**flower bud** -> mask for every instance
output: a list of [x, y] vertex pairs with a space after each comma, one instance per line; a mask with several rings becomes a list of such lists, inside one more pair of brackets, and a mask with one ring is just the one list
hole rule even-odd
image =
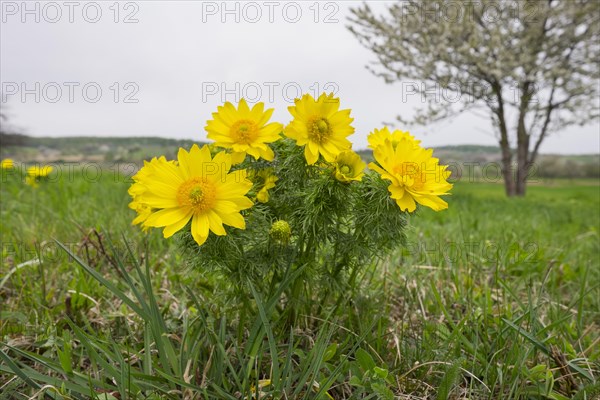
[[281, 220], [277, 220], [279, 221], [274, 222], [271, 227], [269, 233], [272, 239], [279, 243], [283, 244], [287, 244], [289, 242], [291, 235], [291, 230], [290, 226], [287, 221]]

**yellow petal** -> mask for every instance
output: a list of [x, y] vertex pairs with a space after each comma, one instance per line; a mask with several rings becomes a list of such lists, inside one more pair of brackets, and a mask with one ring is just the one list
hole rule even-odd
[[158, 211], [151, 214], [146, 221], [146, 225], [154, 227], [161, 227], [178, 223], [185, 218], [189, 219], [189, 215], [188, 210], [179, 207], [177, 208], [163, 209]]
[[412, 196], [407, 193], [405, 193], [405, 195], [400, 199], [396, 199], [396, 202], [400, 209], [404, 211], [413, 212], [416, 208], [416, 204]]
[[319, 154], [318, 152], [316, 153], [312, 152], [309, 148], [309, 146], [305, 146], [304, 151], [305, 157], [307, 161], [308, 165], [312, 165], [316, 163], [318, 159]]
[[210, 231], [211, 231], [215, 234], [221, 236], [226, 235], [226, 232], [223, 226], [222, 220], [219, 216], [218, 214], [211, 210], [208, 210], [206, 214], [208, 218], [209, 225]]
[[148, 205], [153, 208], [163, 208], [168, 209], [172, 208], [179, 207], [179, 204], [174, 196], [166, 197], [157, 195], [152, 193], [146, 192], [140, 196], [142, 201]]
[[240, 213], [231, 213], [227, 214], [219, 213], [219, 215], [221, 218], [224, 224], [240, 229], [244, 229], [246, 228], [245, 221], [243, 217]]
[[246, 156], [246, 152], [233, 152], [231, 155], [232, 160], [232, 164], [237, 165], [235, 164], [239, 164], [243, 162]]
[[237, 212], [239, 211], [239, 207], [237, 206], [235, 202], [233, 202], [231, 198], [227, 200], [220, 200], [216, 201], [213, 207], [213, 210], [219, 213], [219, 215]]
[[190, 211], [187, 216], [179, 221], [175, 223], [171, 224], [167, 226], [163, 229], [163, 236], [166, 238], [170, 237], [175, 233], [183, 229], [188, 222], [192, 215]]
[[207, 240], [209, 231], [209, 225], [208, 218], [206, 214], [201, 214], [195, 215], [192, 218], [191, 232], [194, 239], [200, 246]]

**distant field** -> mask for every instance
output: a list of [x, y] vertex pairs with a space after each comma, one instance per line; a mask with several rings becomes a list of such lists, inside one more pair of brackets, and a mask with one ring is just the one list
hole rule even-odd
[[[555, 180], [552, 185], [531, 185], [526, 198], [505, 199], [502, 185], [458, 182], [449, 201], [449, 210], [437, 213], [425, 209], [410, 219], [406, 245], [399, 245], [397, 255], [383, 262], [364, 283], [363, 299], [357, 299], [356, 310], [346, 321], [357, 329], [368, 329], [365, 318], [376, 316], [382, 320], [365, 337], [378, 361], [394, 378], [387, 383], [394, 392], [412, 399], [432, 397], [444, 383], [446, 367], [460, 359], [465, 370], [455, 382], [455, 394], [470, 393], [472, 399], [564, 399], [558, 395], [572, 392], [594, 382], [600, 374], [600, 191], [597, 180]], [[178, 304], [190, 304], [184, 285], [196, 288], [198, 296], [218, 302], [218, 295], [205, 285], [201, 272], [183, 266], [174, 240], [164, 240], [156, 230], [147, 235], [130, 225], [134, 213], [127, 209], [129, 178], [108, 171], [92, 181], [77, 171], [72, 177], [42, 184], [38, 190], [26, 186], [14, 175], [2, 176], [1, 201], [2, 267], [0, 271], [0, 341], [18, 349], [58, 360], [64, 349], [67, 318], [93, 333], [125, 352], [143, 345], [141, 321], [133, 319], [122, 325], [128, 310], [104, 287], [83, 272], [52, 240], [60, 241], [109, 280], [125, 290], [126, 285], [111, 261], [113, 253], [127, 254], [124, 239], [139, 258], [149, 257], [151, 277], [163, 314], [174, 337], [181, 337], [186, 327]], [[0, 397], [20, 399], [33, 392], [14, 380], [0, 361], [0, 384], [10, 382]], [[105, 370], [101, 365], [89, 364], [90, 351], [79, 347], [70, 357], [73, 366], [84, 374]], [[340, 331], [329, 339], [334, 343], [343, 343], [348, 332]], [[48, 373], [48, 367], [26, 361], [38, 371]], [[24, 361], [23, 355], [8, 351], [15, 359]], [[117, 246], [112, 250], [107, 243], [110, 236]], [[332, 368], [342, 359], [332, 358]], [[49, 374], [60, 380], [62, 375], [54, 372]], [[556, 397], [546, 397], [545, 393], [556, 393]]]
[[[81, 163], [89, 162], [102, 164], [131, 163], [142, 165], [143, 160], [156, 156], [165, 155], [170, 159], [174, 159], [179, 147], [189, 148], [195, 141], [189, 140], [181, 140], [153, 137], [35, 137], [0, 134], [0, 158], [12, 158], [21, 162], [38, 163], [62, 162]], [[497, 146], [459, 145], [455, 146], [443, 146], [435, 149], [436, 156], [453, 171], [453, 176], [461, 176], [467, 180], [501, 183], [500, 168], [500, 150]], [[528, 177], [533, 183], [559, 178], [575, 179], [584, 178], [600, 179], [600, 154], [568, 155], [552, 155], [544, 154], [539, 156]], [[369, 161], [373, 158], [369, 149], [357, 150], [365, 160]]]

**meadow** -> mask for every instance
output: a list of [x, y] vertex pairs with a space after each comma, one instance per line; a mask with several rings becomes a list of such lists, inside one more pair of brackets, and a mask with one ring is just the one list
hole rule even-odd
[[253, 398], [326, 399], [591, 399], [600, 396], [600, 192], [598, 180], [554, 181], [552, 185], [530, 185], [526, 198], [506, 199], [502, 184], [456, 182], [446, 212], [423, 210], [408, 218], [407, 236], [393, 256], [365, 265], [356, 285], [341, 303], [319, 305], [292, 330], [271, 317], [273, 299], [250, 299], [256, 312], [243, 320], [232, 318], [230, 302], [211, 275], [189, 263], [177, 245], [179, 238], [165, 240], [158, 229], [145, 233], [130, 224], [135, 214], [127, 208], [130, 178], [113, 169], [92, 174], [77, 169], [42, 184], [36, 189], [24, 185], [19, 175], [3, 171], [1, 194], [2, 267], [0, 277], [0, 399], [57, 398], [91, 399], [162, 398], [248, 399]]

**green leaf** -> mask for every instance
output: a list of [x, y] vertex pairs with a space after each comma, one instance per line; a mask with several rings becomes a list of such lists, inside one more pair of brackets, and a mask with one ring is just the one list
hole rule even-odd
[[505, 318], [502, 318], [502, 321], [506, 323], [508, 326], [516, 331], [530, 342], [541, 351], [547, 355], [550, 355], [549, 349], [545, 345], [530, 334], [520, 327], [516, 325], [512, 322]]
[[12, 372], [26, 383], [26, 384], [37, 390], [41, 387], [37, 383], [30, 379], [30, 375], [22, 370], [7, 354], [0, 350], [0, 357], [8, 366]]
[[326, 362], [330, 360], [334, 357], [336, 353], [338, 348], [338, 344], [336, 343], [332, 343], [332, 344], [328, 346], [323, 357], [323, 362]]
[[585, 387], [580, 390], [576, 394], [573, 398], [573, 400], [595, 400], [600, 398], [600, 382], [596, 382]]
[[458, 381], [461, 375], [461, 366], [464, 359], [460, 358], [453, 363], [454, 364], [449, 365], [439, 386], [437, 395], [435, 400], [447, 400], [449, 397], [451, 392]]
[[376, 382], [372, 384], [372, 387], [374, 391], [378, 396], [378, 398], [386, 400], [394, 400], [394, 394], [384, 383]]
[[348, 383], [353, 386], [359, 387], [363, 387], [363, 385], [362, 381], [358, 376], [354, 375], [350, 378], [350, 379]]
[[276, 344], [269, 320], [266, 313], [263, 303], [259, 295], [256, 291], [253, 285], [249, 281], [249, 284], [256, 302], [263, 325], [267, 335], [269, 347], [271, 353], [272, 367], [272, 374], [271, 378], [274, 386], [278, 388], [279, 382], [279, 370], [280, 372], [278, 356]]
[[385, 380], [387, 377], [389, 373], [390, 372], [386, 369], [384, 369], [379, 367], [375, 367], [374, 366], [373, 371], [377, 377], [378, 377]]
[[361, 367], [365, 372], [373, 369], [377, 366], [376, 365], [373, 359], [370, 354], [361, 348], [360, 348], [356, 351], [355, 355], [356, 359]]

